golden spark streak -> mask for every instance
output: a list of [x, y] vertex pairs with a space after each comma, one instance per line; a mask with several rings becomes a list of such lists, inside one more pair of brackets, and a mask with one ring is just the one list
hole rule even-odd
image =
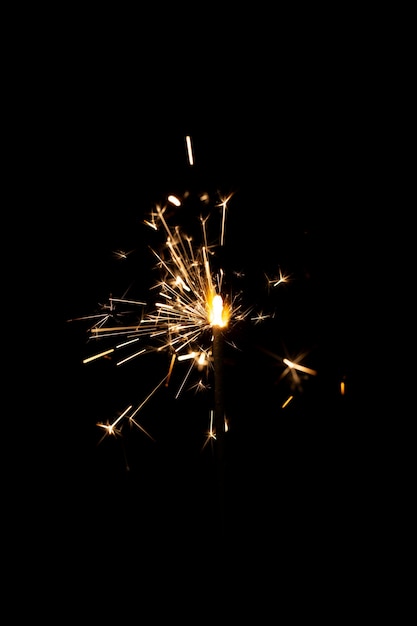
[[186, 142], [186, 146], [189, 164], [192, 166], [194, 163], [193, 153], [192, 148], [191, 138], [188, 134], [185, 138]]
[[139, 337], [137, 337], [135, 338], [116, 345], [116, 349], [119, 349], [128, 345], [130, 345], [139, 341], [140, 340]]
[[159, 388], [165, 381], [167, 377], [168, 376], [164, 376], [164, 377], [158, 384], [148, 395], [143, 401], [135, 410], [129, 419], [132, 420], [133, 418], [143, 407], [156, 392]]
[[291, 394], [287, 399], [281, 406], [281, 408], [285, 408], [293, 399], [293, 397]]
[[191, 363], [189, 368], [187, 372], [183, 378], [182, 382], [175, 396], [176, 400], [178, 398], [181, 393], [182, 389], [184, 388], [185, 384], [189, 377], [194, 367], [194, 363]]
[[224, 327], [225, 323], [222, 316], [223, 312], [223, 301], [221, 295], [215, 295], [213, 299], [212, 306], [212, 318], [211, 322], [212, 326]]
[[155, 439], [137, 422], [131, 417], [130, 419], [129, 417], [129, 421], [135, 425], [137, 427], [153, 441], [155, 442]]
[[194, 359], [196, 355], [196, 352], [191, 352], [191, 353], [184, 355], [179, 356], [178, 359], [180, 361], [192, 359]]
[[121, 421], [128, 412], [132, 407], [132, 405], [131, 405], [113, 422], [112, 424], [113, 428], [119, 421]]
[[167, 377], [166, 378], [165, 386], [168, 387], [174, 364], [176, 357], [176, 356], [175, 352], [172, 356], [169, 368]]
[[100, 423], [96, 425], [105, 430], [103, 437], [99, 440], [98, 445], [100, 444], [103, 439], [107, 436], [112, 435], [116, 436], [120, 434], [120, 430], [116, 430], [116, 424], [123, 419], [128, 412], [132, 408], [131, 404], [112, 424], [106, 423], [108, 424]]
[[96, 327], [91, 329], [91, 332], [96, 333], [102, 333], [118, 331], [116, 332], [120, 333], [121, 331], [134, 330], [138, 330], [139, 326], [138, 324], [136, 325], [127, 326], [119, 327], [102, 327], [98, 328]]
[[132, 300], [128, 300], [120, 298], [112, 298], [112, 296], [109, 300], [111, 303], [116, 302], [127, 304], [133, 304], [143, 306], [147, 305], [146, 304], [146, 302]]
[[225, 224], [226, 216], [227, 204], [233, 194], [231, 194], [226, 198], [222, 199], [219, 205], [217, 205], [222, 207], [222, 217], [221, 228], [220, 245], [222, 246], [224, 245], [225, 233]]
[[216, 439], [216, 435], [213, 426], [214, 416], [214, 412], [212, 409], [210, 412], [210, 422], [209, 429], [207, 433], [207, 437], [202, 447], [203, 451], [207, 444], [210, 440]]
[[85, 364], [97, 359], [105, 356], [113, 352], [114, 352], [114, 348], [107, 350], [98, 354], [91, 356], [83, 360], [82, 363]]
[[[126, 348], [144, 336], [152, 340], [157, 340], [158, 344], [152, 348], [148, 346], [119, 360], [117, 366], [149, 352], [169, 350], [171, 355], [168, 373], [160, 383], [128, 419], [142, 430], [141, 426], [134, 419], [135, 413], [140, 410], [162, 383], [166, 386], [171, 382], [175, 361], [188, 361], [186, 375], [182, 376], [176, 396], [180, 394], [187, 384], [192, 370], [210, 367], [213, 358], [209, 348], [205, 350], [201, 347], [199, 338], [205, 336], [209, 341], [210, 334], [227, 325], [231, 319], [238, 321], [248, 316], [250, 311], [242, 312], [239, 304], [235, 305], [237, 298], [233, 297], [230, 302], [222, 297], [224, 273], [222, 268], [217, 269], [215, 274], [211, 265], [214, 245], [208, 239], [208, 216], [201, 216], [201, 245], [194, 247], [192, 237], [183, 234], [179, 226], [170, 227], [166, 211], [168, 204], [180, 206], [181, 200], [169, 194], [166, 206], [156, 205], [145, 223], [156, 231], [162, 230], [165, 239], [164, 250], [157, 252], [149, 246], [157, 261], [156, 267], [163, 273], [162, 278], [151, 288], [160, 293], [153, 300], [153, 310], [147, 312], [133, 325], [123, 326], [120, 321], [116, 305], [147, 305], [139, 300], [110, 297], [106, 310], [90, 330], [90, 337], [108, 339], [114, 335], [120, 337], [115, 349]], [[222, 198], [218, 205], [221, 209], [221, 222], [217, 245], [224, 245], [227, 207], [228, 198]], [[121, 416], [114, 424], [102, 425], [107, 434], [120, 434], [117, 425], [121, 420]], [[94, 359], [113, 351], [114, 348], [89, 359]], [[118, 325], [105, 327], [113, 322]], [[125, 314], [132, 311], [120, 311]]]
[[317, 371], [314, 370], [305, 366], [303, 366], [297, 363], [295, 363], [285, 358], [284, 357], [283, 362], [291, 369], [295, 369], [312, 375], [316, 375]]
[[129, 356], [124, 359], [117, 362], [116, 365], [118, 366], [142, 354], [147, 350], [145, 348]]

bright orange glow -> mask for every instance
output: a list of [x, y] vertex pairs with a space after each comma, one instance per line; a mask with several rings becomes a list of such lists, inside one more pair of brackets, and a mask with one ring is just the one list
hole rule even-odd
[[85, 364], [92, 361], [105, 356], [113, 352], [114, 352], [114, 348], [107, 350], [98, 354], [94, 355], [83, 360], [83, 364]]
[[227, 307], [224, 307], [222, 298], [219, 294], [215, 294], [211, 302], [208, 303], [209, 309], [209, 319], [211, 326], [224, 327], [226, 326], [229, 320], [229, 312]]

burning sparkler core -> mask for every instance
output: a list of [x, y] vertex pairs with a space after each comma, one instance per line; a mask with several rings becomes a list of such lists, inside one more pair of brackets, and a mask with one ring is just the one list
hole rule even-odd
[[210, 309], [210, 314], [209, 318], [212, 326], [225, 327], [229, 321], [230, 313], [223, 305], [223, 301], [222, 297], [218, 293], [213, 297]]
[[[152, 439], [151, 435], [134, 419], [137, 414], [162, 385], [170, 386], [175, 363], [186, 361], [190, 363], [174, 398], [179, 398], [192, 371], [214, 370], [215, 395], [214, 426], [211, 422], [210, 432], [216, 439], [220, 451], [222, 447], [223, 435], [227, 428], [224, 406], [223, 363], [223, 351], [226, 334], [235, 324], [248, 318], [253, 308], [242, 309], [238, 296], [225, 292], [223, 269], [214, 270], [210, 261], [214, 256], [213, 245], [209, 240], [207, 229], [208, 216], [200, 216], [202, 240], [200, 246], [195, 246], [192, 237], [184, 234], [179, 226], [170, 226], [167, 211], [168, 205], [180, 209], [183, 200], [178, 196], [168, 195], [166, 205], [156, 204], [150, 215], [143, 223], [154, 231], [162, 231], [165, 236], [165, 243], [159, 251], [148, 246], [157, 261], [156, 267], [160, 273], [160, 280], [151, 288], [157, 291], [157, 296], [150, 311], [147, 302], [122, 298], [111, 298], [103, 313], [77, 319], [95, 319], [93, 326], [89, 328], [90, 338], [96, 341], [121, 338], [115, 346], [84, 359], [85, 364], [101, 358], [111, 358], [121, 351], [125, 356], [116, 359], [116, 365], [122, 365], [151, 352], [169, 351], [171, 357], [168, 372], [163, 378], [137, 407], [130, 406], [111, 423], [97, 423], [104, 431], [104, 436], [121, 434], [122, 423], [126, 422], [136, 426]], [[220, 227], [216, 246], [223, 247], [225, 243], [225, 229], [228, 204], [233, 194], [220, 198], [216, 205], [220, 210]], [[275, 287], [289, 279], [280, 272], [279, 278], [268, 279], [268, 284]], [[197, 391], [211, 387], [201, 379], [198, 383], [189, 387]], [[193, 165], [193, 159], [190, 138], [186, 137], [189, 161]], [[119, 249], [113, 254], [119, 259], [127, 259], [128, 254]], [[259, 314], [249, 318], [257, 323], [270, 315]], [[129, 350], [143, 340], [147, 341], [141, 348], [126, 355]], [[200, 195], [199, 200], [207, 205], [209, 194]], [[130, 324], [124, 323], [128, 314]], [[291, 370], [294, 364], [286, 363]], [[128, 304], [131, 310], [123, 310]], [[188, 191], [183, 199], [190, 197]], [[139, 315], [137, 307], [142, 307]]]
[[[214, 269], [215, 247], [224, 245], [225, 217], [231, 195], [220, 200], [220, 227], [217, 244], [210, 242], [208, 232], [208, 216], [200, 215], [201, 241], [199, 245], [177, 225], [173, 226], [169, 223], [168, 206], [181, 208], [182, 198], [170, 195], [165, 206], [157, 203], [144, 223], [148, 227], [165, 235], [162, 244], [158, 248], [148, 247], [157, 261], [155, 269], [159, 270], [160, 278], [150, 290], [157, 292], [149, 309], [146, 301], [111, 297], [102, 314], [87, 316], [78, 319], [94, 319], [94, 325], [89, 329], [90, 339], [97, 341], [116, 339], [116, 345], [86, 358], [83, 362], [88, 363], [104, 358], [115, 358], [116, 365], [122, 365], [152, 352], [166, 351], [171, 354], [168, 372], [161, 381], [135, 409], [132, 405], [113, 421], [96, 424], [105, 431], [103, 436], [120, 435], [123, 423], [134, 424], [152, 439], [151, 435], [133, 418], [142, 408], [163, 383], [166, 387], [172, 384], [174, 365], [188, 361], [189, 366], [182, 379], [175, 395], [176, 400], [184, 389], [192, 371], [204, 371], [208, 380], [210, 370], [215, 371], [216, 425], [217, 440], [224, 431], [224, 410], [221, 389], [223, 385], [221, 378], [223, 345], [225, 329], [246, 318], [252, 309], [243, 312], [238, 301], [240, 293], [236, 296], [225, 292], [225, 275], [222, 268]], [[189, 387], [195, 390], [203, 390], [211, 386], [200, 378], [199, 382]], [[143, 343], [140, 348], [132, 350], [139, 343]], [[130, 310], [124, 310], [129, 304]], [[204, 198], [205, 205], [208, 194]]]

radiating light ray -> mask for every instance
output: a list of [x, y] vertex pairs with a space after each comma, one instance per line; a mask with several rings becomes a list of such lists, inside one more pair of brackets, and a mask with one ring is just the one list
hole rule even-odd
[[[186, 367], [175, 393], [176, 400], [187, 387], [195, 392], [210, 389], [210, 384], [203, 381], [200, 373], [198, 383], [190, 384], [193, 371], [205, 372], [207, 379], [214, 368], [212, 347], [216, 329], [225, 330], [224, 342], [234, 350], [240, 349], [231, 336], [235, 326], [245, 321], [257, 324], [275, 315], [262, 311], [253, 314], [254, 305], [242, 305], [243, 290], [235, 293], [217, 255], [217, 249], [225, 247], [227, 214], [233, 193], [224, 196], [219, 194], [215, 207], [220, 209], [220, 222], [216, 226], [217, 234], [215, 240], [211, 238], [212, 213], [196, 215], [196, 224], [200, 226], [199, 242], [177, 224], [171, 224], [171, 218], [191, 200], [188, 192], [183, 196], [170, 194], [166, 196], [167, 203], [156, 203], [143, 223], [153, 231], [153, 237], [162, 236], [162, 243], [148, 245], [158, 277], [150, 291], [151, 298], [139, 299], [127, 296], [128, 289], [120, 298], [110, 297], [97, 314], [73, 319], [94, 321], [89, 331], [89, 338], [101, 342], [116, 341], [116, 346], [88, 358], [85, 362], [93, 361], [117, 351], [124, 351], [124, 356], [115, 361], [117, 366], [122, 367], [152, 352], [168, 352], [171, 356], [167, 374], [135, 410], [130, 407], [113, 422], [99, 425], [105, 431], [104, 436], [121, 434], [123, 424], [127, 422], [135, 426], [152, 439], [135, 417], [163, 384], [167, 387], [172, 385], [174, 369]], [[280, 270], [278, 277], [266, 279], [268, 284], [276, 287], [289, 279]], [[205, 444], [216, 439], [212, 410], [209, 431]], [[112, 254], [118, 259], [126, 259], [133, 250], [116, 249]], [[188, 135], [186, 141], [188, 160], [191, 166], [194, 162], [191, 139]], [[210, 197], [208, 193], [200, 193], [198, 197], [201, 206], [207, 207]], [[287, 370], [296, 376], [297, 369], [292, 362], [287, 362]], [[240, 279], [245, 277], [245, 272], [232, 272], [232, 277]], [[224, 417], [224, 430], [228, 431], [229, 425]], [[221, 424], [216, 418], [217, 428]]]
[[209, 428], [207, 432], [207, 436], [202, 447], [203, 451], [209, 442], [213, 443], [213, 440], [217, 439], [216, 438], [216, 436], [214, 428], [214, 412], [212, 409], [210, 412]]
[[289, 282], [291, 278], [290, 275], [283, 274], [281, 270], [281, 268], [279, 268], [279, 274], [278, 276], [270, 279], [266, 273], [265, 276], [267, 280], [268, 285], [273, 285], [271, 286], [276, 287], [281, 284]]
[[140, 306], [146, 306], [146, 302], [138, 301], [134, 300], [130, 300], [122, 298], [112, 298], [111, 296], [110, 301], [112, 303], [116, 302], [119, 303], [128, 304], [132, 304]]
[[165, 382], [166, 376], [157, 384], [143, 401], [137, 406], [133, 412], [129, 415], [129, 411], [132, 409], [133, 405], [128, 406], [113, 422], [97, 423], [97, 426], [105, 430], [105, 432], [99, 443], [107, 436], [111, 435], [114, 436], [120, 436], [122, 433], [122, 424], [123, 420], [127, 420], [130, 425], [133, 425], [143, 432], [149, 438], [153, 441], [155, 441], [154, 437], [135, 419], [135, 417], [151, 398]]
[[205, 383], [204, 383], [202, 379], [201, 379], [189, 388], [194, 389], [195, 393], [206, 391], [212, 387], [209, 384]]
[[261, 312], [256, 315], [257, 316], [252, 316], [250, 319], [256, 323], [254, 324], [257, 324], [263, 321], [272, 317], [273, 317], [273, 314], [266, 314], [262, 312]]
[[186, 147], [189, 165], [194, 165], [194, 159], [192, 147], [192, 143], [191, 136], [187, 135], [185, 138], [186, 142]]
[[133, 343], [137, 343], [140, 339], [139, 337], [135, 337], [135, 338], [129, 340], [122, 343], [116, 345], [116, 349], [120, 349], [133, 344]]
[[113, 256], [118, 259], [120, 260], [127, 259], [127, 257], [135, 250], [131, 250], [127, 252], [123, 250], [116, 250], [114, 251], [113, 252]]
[[128, 326], [119, 327], [121, 326], [115, 327], [103, 327], [93, 328], [91, 331], [92, 333], [99, 334], [99, 333], [104, 334], [116, 332], [117, 334], [121, 334], [131, 330], [138, 330], [138, 324], [134, 325]]
[[287, 357], [283, 357], [262, 346], [258, 346], [259, 349], [270, 356], [281, 364], [285, 366], [284, 370], [279, 374], [278, 382], [284, 379], [285, 377], [290, 376], [291, 380], [291, 387], [301, 389], [302, 387], [302, 381], [298, 373], [301, 372], [306, 375], [315, 376], [317, 375], [317, 370], [308, 367], [300, 363], [307, 355], [307, 352], [302, 353], [291, 359]]
[[128, 361], [137, 357], [147, 351], [145, 349], [144, 347], [143, 349], [137, 352], [132, 354], [121, 360], [116, 363], [117, 366], [119, 366], [127, 362]]
[[177, 358], [175, 353], [173, 353], [171, 359], [170, 364], [167, 376], [165, 382], [165, 386], [168, 387], [172, 372], [174, 367], [175, 359]]
[[167, 377], [165, 375], [162, 379], [153, 389], [137, 408], [133, 412], [131, 417], [133, 418], [145, 405], [164, 383]]
[[106, 356], [114, 352], [114, 348], [112, 348], [107, 350], [89, 357], [88, 357], [81, 362], [84, 364], [86, 364], [93, 361]]
[[188, 369], [176, 394], [175, 396], [176, 400], [180, 395], [184, 387], [184, 386], [188, 379], [194, 367], [194, 365], [192, 362], [190, 366]]
[[[164, 380], [166, 387], [171, 379], [175, 363], [190, 362], [174, 396], [177, 400], [188, 383], [193, 371], [212, 368], [211, 346], [213, 334], [212, 326], [230, 327], [248, 317], [251, 308], [242, 309], [239, 296], [224, 292], [225, 274], [222, 268], [214, 270], [212, 263], [215, 258], [215, 245], [209, 241], [208, 230], [209, 215], [200, 217], [201, 241], [197, 246], [192, 237], [182, 232], [178, 225], [171, 226], [167, 220], [165, 207], [157, 204], [145, 224], [164, 235], [165, 243], [159, 250], [150, 246], [160, 277], [151, 290], [158, 290], [157, 296], [151, 309], [144, 312], [134, 324], [122, 324], [119, 311], [118, 326], [107, 324], [115, 315], [103, 316], [90, 330], [91, 336], [98, 340], [110, 339], [125, 336], [127, 340], [118, 342], [116, 349], [127, 349], [142, 338], [146, 340], [146, 345], [118, 360], [116, 365], [121, 366], [152, 351], [164, 351], [169, 350], [172, 354], [168, 372]], [[146, 301], [124, 298], [109, 298], [109, 310], [115, 314], [115, 308], [130, 305], [146, 306]], [[229, 197], [221, 199], [222, 216], [219, 245], [224, 245], [225, 219]], [[169, 201], [178, 206], [182, 203], [170, 195]], [[192, 388], [201, 390], [210, 386], [205, 386], [201, 382]], [[107, 432], [113, 432], [114, 425], [109, 424]]]
[[104, 436], [100, 439], [99, 444], [107, 436], [118, 436], [121, 434], [121, 430], [116, 427], [119, 422], [121, 422], [128, 412], [132, 407], [131, 404], [130, 406], [126, 408], [124, 412], [115, 420], [111, 423], [107, 422], [106, 424], [102, 423], [97, 423], [97, 426], [105, 430]]
[[[214, 269], [212, 264], [216, 259], [215, 251], [216, 245], [211, 242], [208, 235], [209, 215], [199, 217], [201, 240], [199, 244], [195, 243], [194, 238], [184, 233], [178, 225], [171, 226], [167, 219], [165, 206], [156, 204], [145, 224], [153, 230], [164, 235], [164, 245], [158, 249], [148, 246], [156, 261], [156, 269], [160, 277], [150, 291], [158, 290], [153, 304], [146, 310], [148, 300], [127, 298], [125, 293], [122, 298], [110, 297], [104, 312], [90, 329], [90, 337], [98, 341], [124, 337], [124, 341], [118, 341], [115, 348], [97, 354], [89, 359], [94, 360], [116, 350], [127, 350], [143, 338], [147, 344], [116, 361], [117, 366], [122, 366], [150, 352], [171, 351], [171, 359], [168, 372], [164, 379], [165, 387], [170, 383], [175, 365], [188, 361], [189, 365], [175, 393], [175, 399], [179, 398], [186, 386], [194, 370], [208, 370], [213, 367], [211, 351], [214, 325], [230, 330], [236, 324], [249, 318], [251, 307], [243, 309], [240, 301], [241, 293], [225, 292], [226, 277], [223, 268]], [[220, 200], [222, 215], [218, 245], [223, 246], [225, 242], [225, 223], [228, 204], [232, 194]], [[122, 317], [127, 306], [144, 307], [135, 323], [125, 324]], [[106, 434], [120, 434], [115, 422], [100, 426], [106, 430]], [[210, 388], [200, 380], [190, 389], [201, 390]], [[177, 206], [181, 206], [181, 200], [169, 195], [169, 202]], [[261, 321], [268, 315], [259, 315], [256, 320]], [[236, 349], [236, 344], [230, 340], [229, 345]], [[141, 406], [153, 396], [153, 391]], [[137, 425], [131, 414], [129, 420]], [[117, 320], [117, 325], [111, 324], [111, 320]]]
[[130, 423], [134, 425], [140, 430], [149, 438], [153, 441], [155, 442], [156, 441], [154, 437], [146, 430], [132, 417], [130, 417], [129, 420]]
[[284, 357], [283, 362], [283, 363], [287, 365], [290, 369], [294, 369], [314, 376], [317, 374], [317, 371], [307, 367], [300, 364], [296, 361], [290, 361], [289, 359], [285, 358]]
[[221, 246], [223, 246], [225, 241], [225, 236], [226, 216], [226, 212], [228, 203], [232, 197], [233, 195], [234, 194], [230, 194], [230, 195], [224, 198], [222, 198], [218, 206], [220, 206], [222, 210], [221, 212], [222, 216], [221, 220], [220, 243]]
[[291, 401], [293, 400], [294, 396], [292, 395], [290, 395], [284, 402], [281, 406], [281, 408], [286, 408]]

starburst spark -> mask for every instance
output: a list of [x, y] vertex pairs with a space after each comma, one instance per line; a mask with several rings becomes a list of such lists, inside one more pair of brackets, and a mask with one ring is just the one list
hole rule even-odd
[[[168, 386], [176, 363], [189, 362], [175, 395], [176, 400], [185, 389], [193, 370], [205, 371], [208, 380], [210, 370], [214, 368], [213, 361], [213, 329], [218, 328], [229, 333], [234, 325], [249, 318], [252, 308], [242, 309], [241, 292], [236, 295], [226, 287], [226, 278], [224, 268], [213, 266], [217, 263], [216, 249], [224, 246], [226, 212], [232, 195], [221, 199], [217, 205], [221, 211], [218, 241], [214, 244], [210, 241], [208, 231], [209, 215], [199, 217], [201, 239], [199, 245], [178, 226], [170, 226], [167, 216], [168, 205], [182, 206], [178, 197], [169, 196], [167, 205], [162, 206], [157, 204], [144, 224], [153, 230], [162, 234], [162, 244], [158, 248], [148, 246], [156, 263], [154, 268], [160, 276], [149, 292], [154, 295], [151, 304], [141, 300], [127, 299], [126, 292], [122, 298], [109, 297], [109, 304], [101, 305], [102, 312], [96, 316], [86, 316], [74, 319], [94, 319], [95, 323], [89, 330], [89, 339], [98, 341], [113, 340], [116, 344], [83, 360], [85, 364], [111, 355], [119, 366], [152, 352], [168, 352], [171, 356], [168, 373], [139, 406], [133, 414], [129, 414], [131, 407], [110, 423], [98, 423], [99, 427], [105, 430], [104, 436], [120, 434], [123, 420], [138, 427], [151, 437], [133, 417], [138, 413], [163, 383]], [[211, 387], [200, 377], [198, 383], [189, 387], [197, 392]], [[228, 342], [232, 348], [236, 347], [234, 342]], [[129, 324], [124, 323], [127, 314]]]
[[[119, 298], [111, 296], [106, 304], [100, 304], [98, 313], [72, 319], [94, 321], [89, 330], [89, 341], [106, 343], [107, 347], [84, 359], [83, 363], [93, 363], [101, 359], [114, 360], [117, 366], [122, 366], [152, 353], [168, 353], [170, 357], [168, 372], [133, 412], [131, 406], [112, 422], [97, 424], [105, 431], [103, 436], [120, 435], [123, 422], [133, 425], [152, 438], [136, 419], [137, 414], [163, 384], [167, 387], [173, 384], [173, 373], [177, 364], [185, 364], [186, 368], [176, 389], [175, 400], [186, 390], [202, 391], [212, 388], [209, 381], [211, 370], [217, 371], [215, 346], [219, 337], [235, 350], [240, 349], [230, 336], [235, 325], [247, 320], [255, 325], [275, 315], [262, 312], [252, 315], [254, 306], [243, 307], [241, 299], [242, 291], [234, 292], [218, 257], [225, 245], [226, 219], [233, 193], [224, 196], [219, 193], [214, 206], [219, 217], [215, 240], [211, 238], [208, 226], [212, 224], [213, 212], [210, 208], [211, 196], [207, 193], [200, 193], [196, 198], [207, 213], [200, 213], [196, 220], [200, 227], [200, 237], [198, 242], [178, 224], [171, 225], [171, 218], [181, 211], [185, 201], [190, 202], [190, 193], [186, 192], [183, 197], [172, 194], [167, 195], [165, 203], [155, 204], [143, 224], [153, 231], [152, 237], [161, 236], [158, 245], [149, 245], [148, 248], [155, 262], [153, 270], [158, 272], [158, 280], [150, 287], [148, 299], [127, 298], [127, 291]], [[267, 277], [267, 285], [275, 287], [289, 280], [280, 270], [279, 276], [272, 279]], [[227, 430], [227, 421], [224, 415], [217, 423], [217, 438], [211, 425], [209, 432], [211, 437], [219, 439], [219, 428]], [[126, 259], [133, 251], [116, 250], [112, 254], [117, 260]], [[194, 161], [190, 138], [186, 138], [190, 166]], [[197, 369], [200, 378], [196, 384], [192, 384], [191, 375]], [[245, 273], [232, 272], [232, 277], [243, 278]]]

